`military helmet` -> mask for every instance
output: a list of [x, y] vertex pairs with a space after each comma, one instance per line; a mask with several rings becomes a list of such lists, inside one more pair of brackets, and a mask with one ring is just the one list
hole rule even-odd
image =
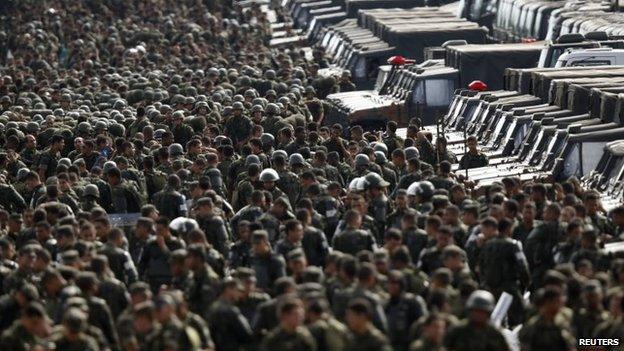
[[125, 134], [125, 129], [124, 125], [118, 123], [114, 123], [110, 125], [109, 130], [110, 134], [116, 137], [123, 137]]
[[290, 104], [291, 102], [291, 101], [287, 96], [283, 96], [278, 99], [278, 103], [280, 103], [284, 105], [284, 106]]
[[154, 131], [154, 138], [157, 139], [161, 139], [166, 131], [167, 130], [162, 129], [158, 129]]
[[181, 110], [175, 110], [177, 111], [173, 112], [172, 117], [174, 119], [183, 119], [184, 117], [184, 112]]
[[360, 178], [362, 177], [357, 177], [353, 179], [352, 179], [348, 186], [348, 190], [351, 191], [358, 191], [358, 183], [360, 182]]
[[107, 130], [108, 128], [106, 122], [102, 121], [98, 121], [97, 123], [96, 121], [95, 128], [97, 130]]
[[265, 182], [274, 182], [278, 180], [279, 180], [279, 176], [277, 172], [273, 169], [272, 168], [268, 168], [266, 169], [265, 169], [261, 172], [259, 177], [260, 181]]
[[476, 290], [471, 294], [466, 303], [467, 309], [472, 310], [481, 310], [489, 312], [492, 312], [494, 308], [495, 302], [494, 296], [489, 292], [485, 290]]
[[234, 95], [232, 99], [234, 100], [232, 101], [239, 102], [244, 102], [245, 100], [244, 96], [240, 94], [235, 94], [237, 95]]
[[266, 79], [272, 80], [276, 78], [276, 72], [274, 70], [270, 69], [266, 71], [264, 75]]
[[376, 151], [374, 152], [375, 156], [375, 162], [379, 164], [384, 164], [387, 162], [387, 158], [385, 154], [381, 151]]
[[305, 89], [305, 94], [316, 94], [316, 91], [314, 87], [312, 86], [307, 86]]
[[355, 156], [355, 158], [354, 163], [356, 167], [359, 166], [368, 166], [370, 161], [368, 156], [364, 154], [359, 154]]
[[77, 131], [80, 133], [82, 133], [87, 134], [91, 132], [91, 125], [87, 122], [80, 122], [77, 127]]
[[245, 166], [250, 166], [248, 165], [255, 164], [260, 165], [262, 164], [258, 156], [254, 154], [251, 154], [247, 156], [245, 160]]
[[276, 159], [276, 156], [281, 155], [285, 158], [283, 159], [288, 159], [288, 155], [286, 151], [280, 149], [278, 150], [274, 150], [271, 156], [271, 159]]
[[265, 96], [277, 96], [277, 94], [275, 90], [273, 89], [269, 89], [265, 94]]
[[431, 182], [427, 181], [422, 181], [417, 183], [419, 185], [416, 189], [416, 195], [419, 195], [425, 198], [429, 198], [433, 196], [434, 194], [435, 188], [433, 184]]
[[98, 187], [94, 184], [90, 184], [86, 185], [83, 192], [83, 196], [92, 196], [96, 198], [99, 198], [100, 196]]
[[367, 184], [365, 185], [369, 188], [374, 187], [386, 187], [390, 185], [390, 183], [389, 183], [382, 178], [379, 174], [372, 172], [371, 172], [364, 177]]
[[409, 185], [407, 189], [406, 188], [407, 195], [415, 196], [417, 194], [417, 190], [419, 186], [419, 182], [413, 182], [413, 183]]
[[18, 181], [22, 181], [29, 173], [30, 172], [29, 168], [24, 167], [24, 168], [19, 169], [17, 173], [17, 179]]
[[67, 167], [70, 167], [72, 164], [71, 160], [68, 158], [61, 158], [58, 162], [59, 165], [63, 165]]
[[170, 145], [169, 144], [168, 150], [171, 156], [173, 157], [180, 156], [184, 154], [184, 151], [182, 145], [178, 143], [174, 143]]
[[266, 113], [269, 114], [274, 115], [278, 115], [281, 113], [280, 109], [278, 105], [274, 103], [269, 103], [266, 108]]
[[40, 127], [38, 123], [32, 121], [27, 123], [26, 129], [28, 133], [36, 133], [39, 131]]
[[384, 153], [384, 155], [387, 155], [388, 153], [388, 148], [386, 144], [381, 142], [377, 142], [373, 144], [373, 149], [375, 152], [380, 151]]
[[272, 146], [274, 143], [275, 139], [273, 135], [269, 133], [263, 133], [260, 138], [261, 142], [263, 146]]
[[251, 113], [260, 112], [264, 112], [264, 108], [260, 105], [253, 105], [251, 109]]
[[213, 102], [222, 102], [223, 100], [223, 94], [217, 91], [212, 94], [211, 98]]
[[305, 160], [303, 156], [299, 153], [294, 153], [290, 155], [289, 160], [289, 164], [291, 167], [295, 165], [303, 165], [305, 164]]
[[405, 148], [405, 150], [404, 151], [406, 160], [409, 160], [413, 158], [419, 159], [419, 152], [417, 148], [412, 146], [412, 147]]
[[244, 93], [244, 97], [255, 98], [257, 95], [256, 91], [253, 89], [247, 89]]
[[242, 102], [237, 101], [232, 104], [232, 109], [235, 110], [241, 110], [241, 112], [244, 108], [244, 106]]

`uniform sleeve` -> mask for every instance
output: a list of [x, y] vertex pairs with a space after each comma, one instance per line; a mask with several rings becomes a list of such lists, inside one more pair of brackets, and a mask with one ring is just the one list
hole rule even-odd
[[124, 252], [125, 259], [124, 266], [125, 273], [127, 280], [126, 284], [129, 286], [133, 283], [138, 280], [138, 273], [133, 261], [128, 251]]
[[10, 187], [11, 192], [10, 195], [11, 201], [15, 207], [16, 212], [22, 212], [26, 207], [26, 203], [23, 197], [12, 187]]

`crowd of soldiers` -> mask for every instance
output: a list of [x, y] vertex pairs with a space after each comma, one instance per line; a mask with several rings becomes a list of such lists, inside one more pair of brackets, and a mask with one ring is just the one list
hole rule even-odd
[[[359, 126], [325, 125], [326, 94], [355, 89], [348, 73], [328, 79], [317, 76], [319, 69], [329, 67], [323, 51], [315, 47], [311, 56], [300, 48], [269, 49], [271, 27], [266, 13], [257, 3], [244, 7], [227, 0], [191, 0], [0, 1], [0, 283], [0, 350], [191, 350], [244, 351], [319, 350], [503, 351], [510, 349], [510, 337], [503, 331], [516, 329], [522, 351], [577, 350], [577, 340], [591, 338], [624, 340], [624, 260], [604, 251], [604, 244], [624, 240], [624, 206], [604, 214], [597, 192], [583, 190], [577, 178], [554, 184], [523, 182], [511, 176], [479, 193], [455, 176], [454, 163], [461, 169], [488, 165], [473, 136], [467, 139], [468, 152], [459, 159], [446, 147], [445, 138], [434, 138], [421, 130], [417, 118], [410, 122], [405, 137], [397, 135], [397, 124], [389, 121], [384, 131], [368, 131]], [[510, 309], [495, 321], [489, 319], [499, 297], [512, 296]], [[278, 20], [288, 20], [279, 5], [271, 5]]]

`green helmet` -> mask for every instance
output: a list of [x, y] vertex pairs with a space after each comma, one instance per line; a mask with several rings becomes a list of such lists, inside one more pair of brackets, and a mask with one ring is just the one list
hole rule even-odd
[[278, 115], [282, 112], [281, 111], [278, 105], [274, 103], [269, 103], [266, 108], [266, 113], [272, 115]]
[[368, 166], [370, 162], [369, 158], [367, 155], [363, 154], [357, 154], [354, 161], [356, 167], [359, 166]]
[[484, 310], [482, 311], [492, 312], [494, 308], [495, 302], [494, 296], [489, 292], [485, 290], [476, 290], [471, 294], [466, 303], [466, 308], [470, 310]]
[[99, 190], [97, 186], [94, 184], [89, 184], [85, 186], [83, 193], [84, 196], [92, 196], [96, 198], [99, 198], [100, 196]]
[[264, 108], [260, 105], [253, 105], [251, 109], [251, 113], [260, 112], [264, 112]]

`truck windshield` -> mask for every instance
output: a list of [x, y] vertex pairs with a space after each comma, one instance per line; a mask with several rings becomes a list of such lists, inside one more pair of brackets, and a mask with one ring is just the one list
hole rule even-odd
[[580, 143], [576, 143], [571, 146], [571, 150], [566, 156], [564, 160], [563, 169], [563, 177], [566, 178], [576, 174], [580, 171], [580, 164], [581, 160], [580, 155]]

